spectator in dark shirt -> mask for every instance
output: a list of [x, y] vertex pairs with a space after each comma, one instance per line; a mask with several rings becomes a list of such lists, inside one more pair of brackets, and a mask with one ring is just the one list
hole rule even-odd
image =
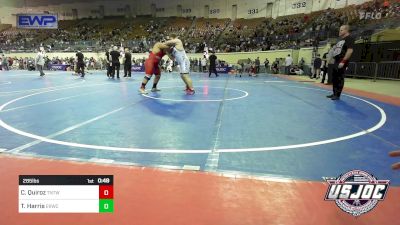
[[264, 62], [265, 70], [266, 73], [269, 69], [269, 60], [266, 58]]
[[110, 53], [112, 50], [112, 48], [110, 48], [110, 49], [106, 51], [105, 56], [106, 54], [106, 63], [107, 77], [109, 77], [110, 79], [111, 75], [111, 58]]
[[255, 61], [255, 72], [257, 75], [260, 71], [260, 61], [258, 56]]
[[317, 54], [317, 56], [314, 60], [313, 66], [314, 68], [314, 74], [312, 78], [314, 78], [319, 79], [321, 70], [322, 61], [319, 54]]

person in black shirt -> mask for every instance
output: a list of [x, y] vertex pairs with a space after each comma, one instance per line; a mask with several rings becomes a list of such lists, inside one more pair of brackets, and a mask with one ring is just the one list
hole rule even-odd
[[322, 78], [321, 83], [323, 84], [325, 81], [326, 76], [327, 78], [328, 68], [327, 62], [328, 62], [327, 58], [328, 52], [327, 52], [325, 53], [324, 54], [322, 58], [322, 69], [321, 67], [322, 74]]
[[257, 75], [260, 71], [260, 61], [258, 56], [255, 60], [255, 67], [256, 73]]
[[111, 60], [110, 51], [112, 51], [111, 47], [110, 49], [106, 51], [105, 56], [106, 54], [106, 63], [107, 63], [106, 67], [107, 73], [107, 77], [109, 77], [110, 79], [111, 75]]
[[78, 51], [76, 54], [77, 68], [76, 70], [78, 74], [81, 74], [82, 79], [85, 75], [84, 68], [85, 68], [84, 57], [83, 53], [79, 50]]
[[115, 69], [117, 72], [117, 78], [119, 79], [120, 62], [119, 60], [120, 56], [121, 56], [117, 46], [114, 46], [113, 50], [110, 52], [111, 60], [111, 77], [114, 78], [115, 76]]
[[353, 52], [354, 38], [350, 36], [350, 29], [348, 25], [341, 26], [339, 31], [339, 35], [341, 39], [333, 48], [333, 56], [335, 60], [334, 64], [332, 77], [333, 87], [333, 94], [326, 96], [334, 100], [339, 100], [342, 91], [344, 86], [345, 71], [348, 65], [349, 60]]
[[128, 48], [125, 49], [124, 64], [124, 77], [131, 77], [132, 58], [132, 56]]
[[269, 71], [269, 60], [266, 58], [264, 62], [265, 70], [265, 72]]
[[317, 54], [317, 56], [314, 60], [313, 66], [314, 68], [314, 74], [312, 78], [318, 79], [320, 76], [322, 61], [319, 54]]
[[213, 54], [209, 56], [210, 63], [209, 68], [209, 77], [210, 77], [212, 72], [214, 72], [217, 78], [218, 76], [216, 69], [216, 62], [217, 58], [214, 52], [211, 53]]

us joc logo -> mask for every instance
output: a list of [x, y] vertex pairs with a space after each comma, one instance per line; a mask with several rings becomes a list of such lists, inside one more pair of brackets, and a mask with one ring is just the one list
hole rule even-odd
[[334, 178], [324, 178], [329, 184], [327, 192], [325, 196], [325, 201], [334, 201], [339, 208], [348, 213], [354, 216], [359, 216], [372, 210], [377, 205], [379, 201], [383, 201], [388, 190], [389, 184], [389, 180], [378, 180], [373, 175], [361, 170], [353, 170]]

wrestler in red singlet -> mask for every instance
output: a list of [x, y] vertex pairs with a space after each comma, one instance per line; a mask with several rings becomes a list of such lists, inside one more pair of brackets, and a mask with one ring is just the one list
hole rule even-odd
[[151, 78], [153, 74], [156, 75], [151, 91], [153, 92], [160, 91], [157, 87], [158, 82], [161, 76], [161, 71], [159, 65], [159, 63], [162, 58], [167, 52], [170, 48], [166, 45], [162, 43], [158, 42], [153, 46], [151, 53], [150, 51], [150, 53], [148, 58], [145, 62], [144, 64], [145, 68], [145, 76], [143, 80], [140, 88], [139, 91], [142, 95], [147, 93], [145, 89], [147, 83]]

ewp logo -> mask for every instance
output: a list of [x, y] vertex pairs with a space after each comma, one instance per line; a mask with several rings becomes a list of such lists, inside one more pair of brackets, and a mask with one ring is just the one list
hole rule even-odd
[[22, 15], [17, 15], [17, 27], [19, 28], [38, 29], [36, 28], [49, 29], [56, 29], [58, 28], [58, 24], [57, 15], [48, 14], [38, 15], [39, 14], [31, 15], [24, 14]]

